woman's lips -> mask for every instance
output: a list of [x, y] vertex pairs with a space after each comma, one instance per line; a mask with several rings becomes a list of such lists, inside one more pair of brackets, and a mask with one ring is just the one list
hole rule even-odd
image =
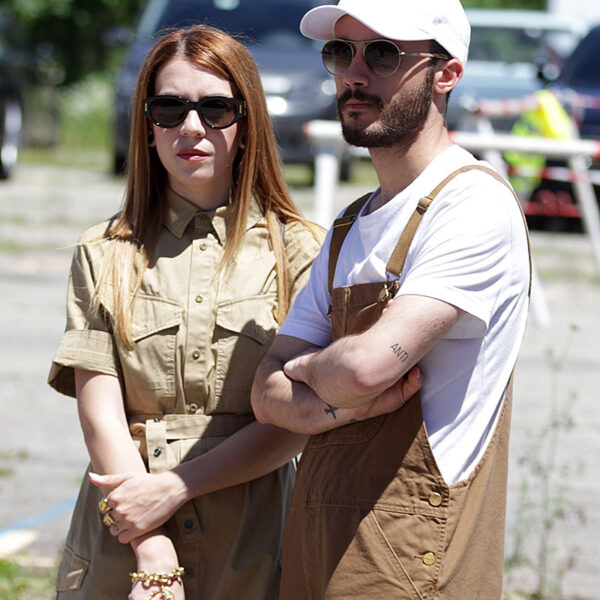
[[207, 157], [208, 153], [200, 150], [194, 149], [184, 149], [177, 152], [178, 157], [184, 160], [193, 161], [201, 160]]

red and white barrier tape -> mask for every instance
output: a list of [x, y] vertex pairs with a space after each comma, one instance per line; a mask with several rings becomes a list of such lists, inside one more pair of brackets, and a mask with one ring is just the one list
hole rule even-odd
[[570, 183], [580, 182], [591, 183], [596, 185], [600, 185], [600, 171], [576, 171], [563, 167], [547, 167], [540, 169], [534, 167], [524, 166], [507, 166], [507, 170], [510, 175], [538, 178]]
[[[525, 97], [512, 99], [500, 99], [496, 100], [488, 99], [467, 103], [462, 107], [487, 117], [501, 117], [516, 116], [526, 111], [535, 109], [538, 105], [538, 101], [535, 95]], [[567, 109], [579, 110], [584, 109], [600, 109], [600, 97], [580, 94], [572, 90], [562, 90], [554, 89], [553, 92]]]

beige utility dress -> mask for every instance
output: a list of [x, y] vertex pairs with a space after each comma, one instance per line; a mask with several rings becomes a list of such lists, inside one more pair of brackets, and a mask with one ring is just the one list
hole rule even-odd
[[[231, 274], [216, 275], [226, 235], [227, 206], [205, 213], [169, 190], [167, 211], [154, 262], [148, 267], [134, 305], [132, 325], [136, 347], [132, 352], [120, 346], [111, 332], [111, 299], [102, 297], [102, 315], [90, 319], [89, 308], [108, 242], [100, 238], [109, 223], [103, 223], [86, 232], [75, 249], [68, 289], [66, 330], [51, 368], [48, 382], [58, 391], [74, 397], [74, 368], [118, 376], [122, 384], [131, 434], [151, 472], [159, 472], [202, 454], [254, 420], [249, 398], [253, 375], [278, 327], [273, 312], [276, 305], [275, 259], [269, 242], [265, 219], [254, 201], [251, 205], [244, 242]], [[189, 600], [277, 599], [279, 584], [281, 535], [295, 474], [291, 464], [254, 481], [199, 497], [183, 506], [166, 524], [185, 572], [184, 587]], [[120, 544], [102, 523], [97, 507], [102, 493], [84, 477], [57, 577], [58, 598], [90, 600], [125, 599], [131, 587], [129, 573], [137, 568], [131, 546]], [[292, 300], [307, 281], [312, 261], [318, 252], [318, 243], [303, 225], [296, 223], [284, 227], [285, 250], [290, 266], [290, 286]]]
[[[364, 600], [368, 599], [421, 600], [500, 600], [502, 587], [504, 526], [511, 399], [511, 384], [507, 381], [507, 390], [493, 436], [476, 468], [466, 480], [448, 486], [439, 471], [428, 440], [418, 393], [397, 411], [311, 437], [303, 452], [284, 536], [281, 600]], [[349, 207], [344, 216], [336, 221], [330, 249], [329, 278], [333, 340], [363, 331], [379, 318], [389, 298], [397, 289], [397, 281], [367, 283], [331, 289], [337, 259], [344, 238], [367, 198], [363, 197]], [[453, 173], [430, 194], [419, 202], [386, 267], [386, 271], [400, 277], [407, 251], [424, 212], [447, 182], [464, 171], [479, 167], [465, 167]], [[498, 179], [495, 172], [482, 168]]]

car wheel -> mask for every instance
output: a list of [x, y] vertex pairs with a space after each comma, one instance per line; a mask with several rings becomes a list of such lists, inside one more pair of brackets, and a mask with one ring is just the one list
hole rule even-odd
[[126, 156], [119, 152], [115, 152], [113, 159], [113, 175], [117, 176], [121, 176], [125, 174], [126, 160]]
[[22, 108], [19, 101], [15, 99], [8, 99], [5, 103], [1, 110], [0, 117], [0, 179], [7, 179], [12, 175], [17, 163], [18, 155], [23, 119]]

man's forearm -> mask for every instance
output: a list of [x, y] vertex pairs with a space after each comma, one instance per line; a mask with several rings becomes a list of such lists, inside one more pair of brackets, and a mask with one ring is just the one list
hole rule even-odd
[[365, 357], [358, 336], [348, 336], [337, 341], [328, 347], [320, 351], [300, 356], [284, 364], [284, 371], [291, 379], [305, 384], [321, 399], [329, 405], [341, 408], [353, 408], [364, 406], [372, 401], [394, 383], [394, 380], [384, 385], [374, 385], [365, 367], [372, 357]]
[[347, 409], [339, 409], [331, 406], [324, 402], [304, 383], [291, 380], [283, 371], [283, 362], [267, 355], [259, 367], [252, 391], [252, 403], [257, 419], [263, 423], [268, 423], [301, 434], [317, 434], [344, 425], [357, 419], [354, 411]]
[[401, 296], [393, 301], [378, 321], [370, 328], [359, 334], [342, 337], [323, 350], [295, 357], [285, 364], [284, 369], [289, 378], [306, 383], [319, 398], [332, 405], [342, 408], [353, 408], [366, 407], [401, 381], [427, 352], [433, 348], [456, 323], [461, 313], [459, 309], [442, 301], [418, 296]]

